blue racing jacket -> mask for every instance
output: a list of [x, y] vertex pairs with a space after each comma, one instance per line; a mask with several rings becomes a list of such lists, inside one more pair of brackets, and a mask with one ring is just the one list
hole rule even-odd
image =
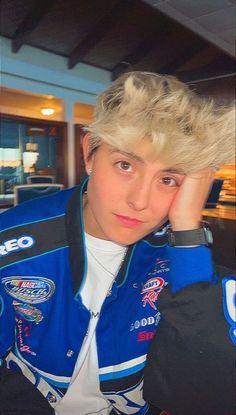
[[[82, 214], [82, 196], [85, 184], [81, 186], [61, 191], [54, 195], [37, 199], [17, 206], [0, 215], [0, 274], [1, 278], [0, 293], [0, 357], [6, 360], [9, 368], [19, 368], [22, 372], [38, 389], [54, 408], [66, 392], [90, 321], [90, 311], [83, 305], [80, 294], [81, 288], [86, 282], [86, 273], [87, 265]], [[209, 281], [214, 280], [210, 250], [206, 247], [190, 248], [173, 248], [166, 245], [165, 228], [129, 247], [124, 262], [102, 307], [96, 331], [100, 387], [102, 394], [112, 405], [116, 414], [149, 414], [149, 405], [143, 400], [143, 372], [150, 343], [156, 331], [160, 318], [158, 307], [158, 296], [171, 278], [172, 290], [176, 290], [187, 281]]]

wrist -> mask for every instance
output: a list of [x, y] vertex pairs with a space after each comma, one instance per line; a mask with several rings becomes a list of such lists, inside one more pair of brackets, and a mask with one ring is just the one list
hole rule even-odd
[[185, 219], [181, 221], [182, 220], [177, 220], [173, 221], [173, 220], [170, 221], [171, 227], [173, 231], [181, 231], [192, 230], [197, 229], [201, 227], [201, 218], [199, 219], [191, 220], [187, 220]]
[[197, 223], [188, 224], [184, 224], [180, 225], [180, 224], [176, 225], [172, 225], [171, 223], [171, 229], [174, 231], [183, 231], [194, 230], [200, 228], [201, 226], [200, 222], [196, 222]]
[[201, 222], [200, 226], [194, 229], [190, 229], [176, 230], [171, 228], [170, 226], [167, 231], [168, 245], [176, 247], [189, 247], [205, 245], [206, 246], [211, 246], [213, 242], [212, 234], [208, 222]]

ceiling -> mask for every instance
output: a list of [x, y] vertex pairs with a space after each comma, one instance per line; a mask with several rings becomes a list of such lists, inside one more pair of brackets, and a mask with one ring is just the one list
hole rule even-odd
[[81, 0], [0, 0], [0, 35], [11, 39], [12, 51], [20, 55], [23, 45], [29, 45], [65, 57], [67, 61], [68, 70], [73, 69], [80, 62], [110, 71], [112, 79], [128, 70], [140, 70], [174, 74], [184, 81], [192, 81], [214, 77], [226, 76], [235, 72], [234, 58], [235, 54], [235, 0]]

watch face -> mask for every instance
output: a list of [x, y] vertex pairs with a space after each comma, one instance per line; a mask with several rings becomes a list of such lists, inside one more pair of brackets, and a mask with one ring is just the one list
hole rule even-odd
[[202, 221], [202, 228], [204, 232], [206, 241], [209, 246], [213, 244], [213, 237], [211, 229], [209, 224], [207, 223], [209, 222]]
[[210, 245], [213, 244], [213, 236], [211, 230], [209, 228], [205, 228], [205, 231], [206, 239], [209, 245], [210, 243]]

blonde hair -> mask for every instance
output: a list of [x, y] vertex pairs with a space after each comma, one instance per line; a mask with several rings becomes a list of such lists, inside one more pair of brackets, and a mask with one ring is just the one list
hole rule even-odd
[[200, 98], [184, 84], [172, 76], [137, 71], [124, 74], [111, 84], [109, 88], [98, 96], [94, 121], [86, 128], [90, 135], [90, 150], [91, 154], [100, 144], [105, 143], [121, 150], [134, 149], [136, 144], [147, 138], [152, 144], [152, 152], [154, 156], [168, 163], [186, 173], [209, 167], [217, 167], [233, 159], [234, 149], [235, 119], [234, 106], [225, 107], [216, 105], [213, 100]]

